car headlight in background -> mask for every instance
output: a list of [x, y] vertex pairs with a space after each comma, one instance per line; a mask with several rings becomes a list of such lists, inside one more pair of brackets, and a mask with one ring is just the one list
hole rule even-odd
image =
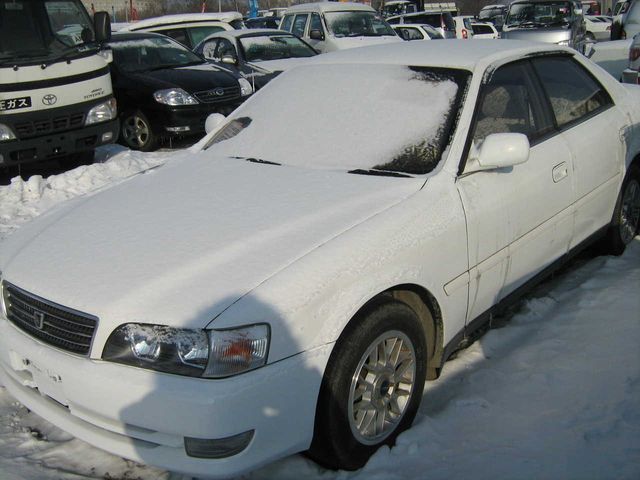
[[116, 118], [117, 114], [117, 103], [114, 97], [110, 99], [97, 105], [90, 109], [87, 115], [85, 122], [85, 126], [112, 120]]
[[239, 374], [263, 366], [267, 358], [270, 332], [266, 323], [225, 330], [210, 330], [180, 329], [156, 325], [130, 323], [118, 327], [107, 340], [102, 357], [105, 360], [168, 373], [198, 377], [218, 378]]
[[247, 96], [252, 94], [253, 92], [253, 88], [249, 82], [244, 78], [238, 78], [238, 81], [240, 85], [241, 91], [241, 96]]
[[173, 88], [171, 89], [167, 89], [156, 91], [153, 95], [155, 100], [159, 103], [172, 106], [193, 105], [200, 103], [195, 98], [181, 88]]
[[564, 40], [557, 42], [557, 45], [564, 46], [570, 46], [570, 40]]
[[0, 142], [5, 141], [13, 140], [17, 138], [9, 126], [0, 123]]

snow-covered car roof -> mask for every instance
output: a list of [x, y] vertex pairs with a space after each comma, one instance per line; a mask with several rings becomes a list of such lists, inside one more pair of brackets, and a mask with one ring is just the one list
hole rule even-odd
[[473, 71], [479, 66], [483, 68], [487, 65], [498, 62], [502, 59], [532, 55], [545, 52], [555, 52], [573, 55], [577, 52], [572, 49], [553, 44], [547, 44], [518, 40], [502, 40], [498, 42], [471, 42], [463, 40], [452, 39], [445, 42], [405, 42], [342, 50], [317, 56], [310, 62], [317, 63], [348, 63], [429, 66], [447, 68], [455, 68]]
[[309, 3], [292, 6], [286, 10], [285, 14], [289, 13], [313, 11], [322, 12], [347, 11], [353, 11], [360, 10], [364, 11], [375, 12], [373, 8], [367, 5], [357, 3], [341, 2], [320, 2], [318, 3]]
[[203, 13], [181, 14], [167, 15], [149, 18], [129, 24], [119, 31], [134, 31], [140, 29], [158, 26], [192, 22], [218, 21], [221, 22], [231, 22], [235, 20], [242, 20], [242, 15], [238, 12], [223, 12], [219, 13]]

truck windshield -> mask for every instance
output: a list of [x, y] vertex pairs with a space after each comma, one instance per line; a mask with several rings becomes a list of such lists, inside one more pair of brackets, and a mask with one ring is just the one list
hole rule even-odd
[[397, 36], [393, 30], [379, 15], [374, 12], [362, 11], [337, 11], [335, 12], [325, 12], [325, 18], [328, 28], [335, 37], [383, 36]]
[[0, 0], [0, 63], [23, 64], [35, 61], [42, 62], [72, 59], [75, 54], [81, 55], [94, 40], [94, 33], [90, 18], [80, 0]]
[[545, 2], [513, 3], [510, 7], [505, 23], [508, 27], [533, 27], [531, 28], [567, 24], [570, 22], [572, 12], [571, 3], [558, 1], [559, 2]]

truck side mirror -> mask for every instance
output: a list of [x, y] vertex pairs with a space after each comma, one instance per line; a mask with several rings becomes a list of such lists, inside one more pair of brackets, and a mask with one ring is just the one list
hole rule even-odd
[[111, 38], [111, 26], [110, 17], [108, 13], [104, 11], [94, 13], [94, 20], [95, 40], [99, 43], [108, 42]]
[[320, 41], [324, 40], [324, 34], [321, 30], [313, 29], [315, 30], [311, 30], [309, 34], [310, 38], [311, 39]]

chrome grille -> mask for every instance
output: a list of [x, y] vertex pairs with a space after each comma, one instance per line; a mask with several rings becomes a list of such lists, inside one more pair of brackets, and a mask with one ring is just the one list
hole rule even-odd
[[203, 103], [217, 103], [231, 100], [240, 98], [241, 94], [239, 86], [234, 86], [232, 87], [220, 87], [210, 90], [206, 91], [196, 92], [193, 94], [197, 100]]
[[43, 342], [69, 352], [82, 355], [88, 355], [97, 325], [97, 318], [93, 316], [64, 307], [40, 298], [21, 289], [5, 281], [2, 285], [2, 291], [7, 319], [25, 332]]
[[59, 116], [48, 118], [39, 119], [34, 121], [24, 122], [15, 124], [15, 130], [19, 139], [25, 139], [46, 134], [60, 132], [76, 128], [82, 126], [84, 121], [84, 114], [82, 112], [74, 114]]

